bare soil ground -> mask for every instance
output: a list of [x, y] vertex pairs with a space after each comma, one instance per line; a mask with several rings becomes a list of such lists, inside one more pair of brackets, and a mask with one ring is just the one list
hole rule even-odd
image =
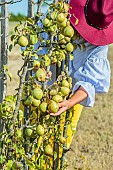
[[[79, 121], [76, 134], [75, 135], [72, 142], [71, 149], [66, 155], [66, 156], [68, 160], [68, 170], [113, 170], [113, 45], [111, 45], [110, 44], [108, 57], [110, 62], [111, 68], [111, 86], [109, 92], [106, 94], [100, 94], [96, 95], [96, 99], [95, 106], [92, 108], [84, 108]], [[12, 74], [14, 78], [12, 82], [8, 82], [8, 94], [15, 94], [15, 88], [19, 87], [18, 86], [18, 79], [17, 72], [20, 68], [22, 64], [22, 60], [20, 54], [19, 48], [15, 46], [15, 49], [10, 53], [9, 54], [9, 70]]]

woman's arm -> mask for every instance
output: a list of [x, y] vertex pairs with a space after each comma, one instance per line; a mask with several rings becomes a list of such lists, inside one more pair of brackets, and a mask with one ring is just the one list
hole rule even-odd
[[73, 96], [68, 100], [64, 100], [63, 102], [59, 103], [59, 111], [56, 113], [50, 113], [50, 115], [55, 116], [61, 115], [60, 114], [74, 106], [74, 105], [79, 103], [83, 101], [83, 100], [87, 98], [88, 94], [87, 93], [82, 86], [80, 86]]

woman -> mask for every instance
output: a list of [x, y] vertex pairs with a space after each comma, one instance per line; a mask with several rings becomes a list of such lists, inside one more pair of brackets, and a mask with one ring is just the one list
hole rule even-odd
[[[73, 52], [74, 56], [74, 60], [72, 61], [71, 74], [71, 75], [73, 79], [73, 94], [71, 98], [60, 103], [59, 104], [59, 111], [56, 113], [50, 113], [50, 115], [55, 116], [57, 116], [79, 103], [87, 107], [91, 107], [94, 105], [95, 95], [97, 93], [101, 93], [108, 92], [110, 84], [110, 68], [109, 63], [107, 59], [108, 49], [108, 44], [112, 43], [113, 41], [113, 32], [112, 34], [113, 26], [113, 0], [108, 1], [106, 0], [71, 0], [70, 3], [70, 11], [69, 9], [70, 17], [70, 21], [73, 26], [78, 32], [81, 36], [81, 40], [75, 42], [79, 44], [81, 43], [85, 43], [86, 49], [87, 50], [83, 51], [78, 48], [74, 51]], [[76, 24], [76, 17], [79, 21], [77, 25]]]

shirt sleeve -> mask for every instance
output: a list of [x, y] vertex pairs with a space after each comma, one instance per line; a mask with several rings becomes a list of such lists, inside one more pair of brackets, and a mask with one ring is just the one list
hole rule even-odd
[[[85, 89], [88, 94], [88, 96], [85, 100], [80, 103], [81, 104], [84, 106], [88, 107], [92, 107], [94, 105], [95, 99], [95, 93], [101, 93], [108, 92], [110, 84], [110, 69], [109, 62], [107, 58], [107, 54], [105, 55], [104, 51], [103, 50], [103, 54], [98, 52], [97, 54], [91, 54], [91, 55], [86, 61], [83, 66], [82, 66], [74, 73], [74, 77], [77, 81], [74, 86], [73, 89], [73, 93], [81, 86]], [[105, 57], [103, 57], [104, 55]]]

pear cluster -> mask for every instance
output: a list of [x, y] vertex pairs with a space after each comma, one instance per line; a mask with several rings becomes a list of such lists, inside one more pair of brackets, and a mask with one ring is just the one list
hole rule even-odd
[[[32, 106], [37, 108], [41, 111], [40, 112], [48, 114], [48, 112], [54, 113], [58, 112], [59, 108], [58, 102], [59, 103], [68, 98], [71, 92], [72, 85], [72, 81], [71, 77], [70, 77], [64, 72], [62, 72], [62, 76], [61, 74], [56, 81], [50, 86], [47, 89], [43, 90], [43, 86], [40, 84], [38, 84], [46, 81], [46, 71], [44, 69], [38, 68], [35, 74], [35, 76], [29, 91], [29, 95], [28, 96], [24, 96], [22, 100], [23, 105], [28, 106]], [[60, 76], [60, 81], [59, 79]], [[38, 82], [35, 82], [36, 81]]]

